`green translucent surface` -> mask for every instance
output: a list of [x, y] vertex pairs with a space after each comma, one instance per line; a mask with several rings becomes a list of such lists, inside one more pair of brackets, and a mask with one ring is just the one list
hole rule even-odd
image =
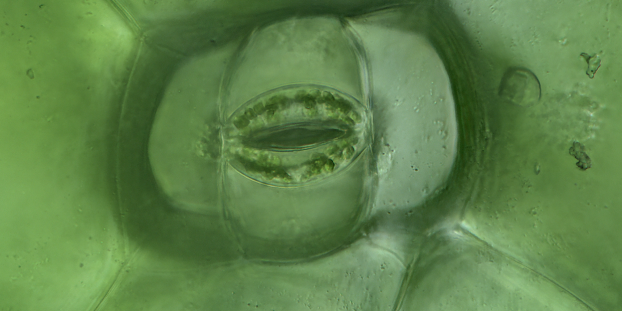
[[73, 5], [56, 5], [49, 3], [3, 1], [0, 34], [0, 90], [1, 104], [0, 193], [3, 198], [0, 211], [0, 293], [0, 310], [92, 310], [103, 297], [124, 261], [125, 238], [120, 227], [114, 174], [116, 137], [119, 110], [137, 47], [136, 36], [127, 27], [121, 17], [104, 2], [81, 3]]
[[[547, 5], [534, 1], [510, 9], [507, 4], [460, 4], [456, 11], [466, 20], [476, 11], [483, 15], [465, 23], [467, 31], [472, 31], [481, 51], [481, 68], [491, 68], [485, 72], [491, 87], [498, 85], [492, 78], [501, 76], [505, 66], [515, 63], [530, 68], [538, 77], [542, 85], [542, 100], [527, 109], [491, 103], [489, 110], [492, 142], [480, 193], [465, 214], [465, 222], [472, 232], [495, 247], [506, 252], [533, 269], [554, 280], [598, 310], [617, 310], [622, 303], [622, 266], [620, 245], [622, 237], [617, 224], [622, 217], [620, 187], [621, 166], [618, 160], [620, 151], [621, 115], [619, 95], [620, 71], [620, 20], [622, 9], [617, 1], [592, 2], [568, 1]], [[575, 140], [585, 145], [592, 160], [592, 168], [585, 171], [576, 168], [577, 159], [568, 154]], [[592, 80], [586, 75], [587, 63], [581, 56], [582, 52], [602, 54], [602, 64]], [[512, 32], [502, 33], [500, 26], [511, 28]]]
[[[0, 195], [0, 310], [578, 310], [617, 310], [622, 303], [622, 235], [617, 228], [622, 218], [620, 143], [622, 113], [620, 107], [622, 7], [618, 1], [418, 1], [425, 5], [400, 7], [379, 11], [387, 1], [138, 1], [91, 1], [52, 3], [2, 0], [0, 15]], [[369, 65], [374, 137], [368, 157], [378, 175], [369, 209], [356, 224], [335, 234], [336, 245], [327, 247], [312, 236], [297, 249], [286, 244], [271, 244], [279, 262], [255, 260], [238, 229], [223, 219], [223, 201], [219, 192], [220, 160], [217, 105], [199, 105], [220, 100], [221, 80], [236, 52], [255, 28], [305, 14], [327, 16], [335, 13], [357, 36]], [[257, 219], [256, 233], [270, 229], [269, 209], [262, 215], [241, 214]], [[337, 222], [339, 208], [308, 213]], [[324, 196], [325, 203], [335, 198], [351, 204], [348, 191]], [[346, 90], [350, 81], [338, 88], [363, 102], [363, 92]], [[591, 167], [583, 170], [576, 166], [584, 154], [589, 155]], [[456, 112], [443, 106], [440, 100], [456, 102]], [[266, 90], [248, 91], [241, 103]], [[412, 117], [412, 128], [398, 128]]]

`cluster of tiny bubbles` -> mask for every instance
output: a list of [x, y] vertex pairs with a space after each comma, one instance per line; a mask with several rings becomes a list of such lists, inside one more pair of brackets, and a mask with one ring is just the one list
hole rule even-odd
[[331, 175], [347, 167], [367, 146], [370, 126], [368, 109], [355, 98], [330, 87], [310, 84], [283, 86], [258, 95], [241, 106], [227, 118], [225, 128], [225, 153], [229, 163], [239, 172], [256, 181], [277, 186], [296, 186]]

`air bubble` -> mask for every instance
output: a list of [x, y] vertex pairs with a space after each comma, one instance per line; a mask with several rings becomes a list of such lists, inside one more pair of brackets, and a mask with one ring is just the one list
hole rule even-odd
[[541, 97], [541, 86], [539, 80], [533, 72], [525, 68], [519, 67], [510, 67], [505, 72], [499, 87], [499, 96], [506, 101], [513, 104], [525, 107], [530, 106], [539, 101]]

